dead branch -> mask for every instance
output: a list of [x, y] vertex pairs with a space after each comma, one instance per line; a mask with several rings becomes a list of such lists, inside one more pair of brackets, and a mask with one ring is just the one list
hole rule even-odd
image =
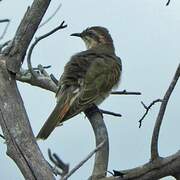
[[125, 90], [121, 91], [112, 91], [111, 94], [114, 95], [141, 95], [141, 92], [129, 92]]
[[158, 148], [158, 143], [159, 133], [162, 122], [166, 108], [168, 102], [171, 94], [179, 78], [180, 74], [180, 64], [179, 64], [175, 74], [171, 83], [165, 94], [161, 105], [160, 108], [156, 121], [155, 126], [153, 132], [151, 144], [151, 160], [154, 160], [158, 158], [159, 157]]
[[49, 36], [56, 32], [57, 31], [61, 29], [63, 29], [67, 27], [67, 25], [64, 25], [65, 21], [63, 21], [60, 25], [49, 32], [37, 38], [36, 39], [35, 41], [31, 46], [28, 53], [27, 60], [29, 70], [32, 75], [32, 77], [33, 75], [35, 79], [36, 78], [38, 77], [37, 73], [33, 70], [31, 62], [31, 58], [32, 52], [34, 48], [37, 44], [37, 43], [43, 39], [44, 39]]
[[24, 59], [27, 49], [32, 38], [37, 29], [44, 14], [50, 3], [50, 0], [34, 0], [32, 6], [27, 11], [20, 24], [18, 28], [15, 36], [12, 42], [9, 46], [4, 49], [0, 57], [0, 109], [0, 123], [4, 136], [6, 140], [7, 150], [7, 155], [13, 159], [24, 176], [26, 180], [27, 179], [35, 180], [36, 179], [54, 179], [52, 171], [43, 156], [37, 144], [31, 128], [27, 114], [22, 99], [18, 90], [16, 82], [14, 73], [18, 73]]
[[[180, 64], [179, 64], [175, 74], [172, 81], [169, 86], [164, 96], [163, 100], [160, 100], [161, 104], [158, 116], [157, 117], [153, 133], [151, 145], [151, 160], [147, 163], [136, 168], [131, 169], [127, 170], [120, 170], [119, 172], [123, 174], [123, 176], [115, 177], [112, 176], [110, 177], [101, 178], [100, 180], [155, 180], [168, 176], [174, 176], [177, 180], [180, 178], [179, 174], [180, 164], [180, 150], [176, 153], [170, 156], [166, 157], [159, 157], [158, 149], [157, 144], [158, 146], [158, 141], [159, 133], [162, 121], [166, 108], [168, 102], [171, 94], [180, 76]], [[153, 102], [148, 106], [144, 105], [145, 109], [149, 109], [154, 103], [159, 102], [159, 100], [157, 100]]]
[[47, 1], [41, 0], [34, 0], [31, 6], [27, 10], [18, 28], [14, 38], [12, 44], [3, 51], [4, 55], [5, 55], [7, 60], [6, 63], [8, 70], [14, 73], [20, 72], [19, 71], [21, 66], [24, 60], [24, 58], [26, 54], [27, 49], [39, 25], [51, 1], [52, 0], [45, 0]]
[[154, 105], [158, 102], [162, 102], [162, 100], [161, 99], [157, 99], [155, 100], [152, 102], [151, 102], [149, 106], [146, 106], [141, 100], [141, 103], [145, 109], [146, 110], [142, 117], [141, 118], [138, 122], [139, 122], [139, 128], [141, 128], [143, 119], [144, 119], [153, 105]]
[[89, 153], [87, 157], [85, 158], [72, 169], [68, 174], [64, 176], [61, 180], [66, 180], [73, 174], [81, 167], [89, 160], [92, 156], [102, 148], [105, 143], [105, 140], [99, 144], [93, 151]]
[[0, 137], [5, 140], [5, 137], [1, 134], [0, 133]]
[[84, 112], [85, 114], [88, 118], [89, 122], [90, 122], [94, 132], [96, 141], [96, 148], [100, 143], [104, 142], [104, 144], [101, 148], [101, 151], [98, 151], [95, 156], [95, 161], [93, 169], [92, 176], [89, 178], [92, 180], [97, 180], [106, 176], [107, 169], [108, 165], [109, 155], [109, 144], [108, 133], [101, 113], [97, 106], [94, 105], [93, 107], [89, 108]]
[[101, 113], [114, 116], [121, 117], [122, 117], [122, 115], [118, 113], [116, 113], [109, 111], [101, 109], [99, 109]]
[[2, 40], [6, 34], [9, 26], [10, 24], [10, 20], [8, 19], [2, 19], [4, 20], [0, 20], [0, 23], [2, 23], [6, 22], [6, 25], [0, 37], [0, 40]]
[[0, 23], [9, 22], [11, 20], [7, 19], [2, 19], [1, 18]]
[[168, 2], [166, 4], [167, 7], [169, 5], [171, 0], [168, 0]]
[[163, 158], [156, 159], [138, 167], [132, 169], [124, 170], [120, 170], [120, 172], [124, 174], [123, 177], [116, 177], [110, 176], [112, 177], [106, 177], [99, 180], [156, 180], [162, 178], [166, 176], [174, 176], [174, 174], [179, 173], [180, 163], [180, 151], [178, 151], [178, 152], [170, 156]]
[[6, 47], [11, 41], [9, 40], [7, 41], [2, 44], [0, 44], [0, 54], [2, 50], [2, 49]]
[[47, 76], [47, 73], [44, 68], [38, 69], [43, 65], [38, 65], [38, 67], [37, 68], [33, 68], [34, 72], [35, 70], [38, 71], [36, 74], [37, 75], [36, 78], [31, 74], [29, 70], [25, 70], [21, 68], [19, 72], [16, 75], [16, 80], [35, 86], [51, 91], [55, 93], [56, 92], [58, 87], [57, 86], [54, 82], [48, 74]]
[[52, 154], [49, 148], [48, 150], [48, 154], [49, 158], [55, 166], [54, 165], [54, 169], [52, 166], [52, 169], [55, 174], [55, 175], [59, 175], [63, 178], [64, 176], [68, 174], [69, 170], [69, 164], [64, 163], [58, 156], [58, 155], [54, 153]]
[[53, 19], [62, 6], [61, 2], [55, 10], [50, 17], [49, 17], [43, 22], [39, 25], [38, 29], [42, 27], [48, 23], [51, 19]]

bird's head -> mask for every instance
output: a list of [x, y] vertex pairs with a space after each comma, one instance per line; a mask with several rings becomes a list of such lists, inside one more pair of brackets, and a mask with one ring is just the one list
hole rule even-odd
[[110, 34], [109, 35], [109, 31], [106, 28], [98, 26], [95, 26], [88, 28], [83, 31], [84, 32], [78, 33], [74, 33], [70, 35], [73, 36], [81, 37], [84, 41], [86, 45], [87, 49], [94, 48], [99, 47], [97, 46], [105, 45], [109, 46], [113, 48], [113, 41]]

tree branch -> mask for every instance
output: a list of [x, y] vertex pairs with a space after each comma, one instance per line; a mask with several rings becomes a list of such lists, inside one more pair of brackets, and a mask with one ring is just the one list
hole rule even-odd
[[37, 44], [38, 42], [42, 40], [51, 35], [57, 31], [61, 29], [63, 29], [67, 27], [67, 25], [64, 25], [65, 21], [63, 21], [60, 25], [49, 32], [37, 38], [36, 39], [35, 41], [31, 46], [28, 53], [27, 60], [29, 70], [33, 77], [36, 78], [38, 77], [37, 73], [33, 70], [31, 63], [31, 58], [32, 52], [34, 48]]
[[141, 92], [129, 92], [125, 90], [121, 91], [112, 91], [111, 94], [114, 95], [141, 95]]
[[5, 137], [1, 134], [0, 133], [0, 137], [5, 140]]
[[175, 176], [172, 174], [179, 173], [180, 165], [180, 151], [179, 151], [173, 155], [163, 158], [155, 159], [153, 162], [151, 161], [145, 164], [135, 168], [127, 170], [119, 171], [124, 174], [123, 177], [106, 177], [99, 180], [156, 180], [162, 178], [166, 176]]
[[158, 143], [159, 133], [162, 122], [166, 108], [168, 101], [173, 90], [179, 78], [180, 74], [180, 64], [179, 64], [175, 74], [171, 83], [164, 96], [163, 101], [160, 107], [160, 108], [156, 121], [155, 126], [153, 132], [151, 144], [151, 160], [153, 160], [159, 157], [158, 148]]
[[28, 8], [18, 28], [12, 43], [10, 46], [3, 51], [4, 55], [6, 55], [7, 62], [6, 62], [8, 70], [14, 73], [16, 73], [20, 70], [21, 64], [22, 64], [28, 47], [40, 23], [51, 1], [52, 0], [45, 0], [47, 1], [41, 0], [34, 0], [30, 8]]
[[35, 77], [31, 74], [29, 70], [25, 70], [21, 68], [20, 73], [19, 71], [16, 75], [16, 80], [27, 83], [31, 85], [35, 86], [51, 91], [55, 93], [56, 92], [58, 88], [57, 86], [48, 74], [42, 66], [43, 65], [38, 65], [38, 68], [36, 68], [36, 72], [37, 71], [40, 73], [36, 73], [36, 77]]
[[0, 23], [9, 22], [11, 20], [7, 19], [2, 19], [1, 18]]
[[55, 16], [62, 6], [61, 2], [51, 16], [39, 25], [38, 29], [42, 27], [48, 23], [54, 16], [55, 18]]
[[122, 115], [118, 113], [116, 113], [109, 111], [101, 109], [99, 109], [102, 114], [105, 114], [114, 116], [121, 117]]
[[167, 7], [169, 5], [171, 0], [168, 0], [168, 2], [166, 4]]
[[95, 161], [92, 176], [89, 178], [92, 180], [97, 180], [106, 176], [107, 169], [108, 165], [109, 153], [109, 146], [108, 133], [101, 113], [99, 109], [94, 104], [94, 106], [90, 108], [85, 111], [85, 114], [88, 118], [90, 122], [94, 132], [96, 140], [96, 146], [105, 141], [105, 142], [102, 148], [101, 147], [101, 151], [98, 151], [95, 156]]
[[54, 153], [52, 154], [49, 148], [48, 151], [48, 155], [50, 159], [55, 166], [54, 168], [52, 167], [53, 170], [56, 175], [60, 175], [63, 179], [64, 176], [68, 174], [69, 170], [69, 164], [65, 164], [58, 156], [58, 155]]
[[141, 103], [145, 109], [146, 111], [145, 112], [139, 121], [139, 128], [141, 128], [143, 119], [145, 118], [152, 106], [156, 104], [158, 102], [162, 102], [162, 100], [161, 99], [157, 99], [155, 100], [152, 102], [151, 102], [149, 106], [146, 106], [141, 100]]
[[53, 180], [54, 178], [52, 171], [43, 156], [38, 146], [30, 125], [24, 105], [19, 92], [17, 86], [14, 73], [18, 73], [24, 59], [26, 52], [30, 42], [36, 31], [42, 18], [46, 11], [50, 3], [50, 0], [34, 0], [32, 6], [27, 11], [18, 28], [14, 38], [12, 42], [8, 47], [4, 49], [0, 57], [0, 119], [0, 123], [4, 136], [6, 140], [7, 148], [7, 155], [11, 157], [15, 162], [19, 168], [26, 179], [34, 180], [37, 179], [49, 179]]
[[3, 19], [5, 20], [0, 20], [0, 23], [7, 22], [6, 26], [5, 27], [1, 36], [0, 35], [0, 39], [1, 41], [4, 37], [7, 31], [10, 24], [10, 20], [8, 19]]
[[87, 157], [85, 158], [72, 169], [68, 174], [64, 176], [61, 180], [66, 180], [73, 174], [81, 167], [85, 164], [83, 163], [85, 163], [96, 153], [102, 148], [105, 143], [105, 140], [99, 144], [93, 151], [89, 153]]
[[0, 54], [2, 50], [2, 49], [8, 45], [11, 41], [9, 40], [7, 41], [2, 44], [0, 44]]
[[6, 140], [7, 150], [7, 155], [11, 157], [15, 162], [19, 168], [26, 179], [34, 180], [37, 179], [54, 179], [52, 172], [50, 168], [47, 163], [43, 157], [39, 147], [38, 147], [29, 122], [24, 105], [19, 92], [17, 86], [14, 75], [9, 73], [6, 68], [5, 63], [1, 56], [0, 61], [0, 118], [0, 123], [4, 136]]

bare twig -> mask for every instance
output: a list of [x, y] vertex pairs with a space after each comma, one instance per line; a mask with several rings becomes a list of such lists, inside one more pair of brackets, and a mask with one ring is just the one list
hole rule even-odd
[[59, 30], [67, 27], [67, 25], [64, 25], [65, 21], [63, 21], [60, 25], [49, 32], [37, 38], [36, 39], [35, 41], [31, 46], [28, 53], [27, 60], [29, 70], [32, 75], [36, 78], [37, 76], [36, 72], [33, 70], [31, 62], [31, 58], [32, 52], [37, 43], [41, 40], [49, 36]]
[[153, 132], [151, 144], [151, 160], [154, 160], [158, 158], [159, 157], [158, 148], [158, 143], [159, 133], [162, 122], [166, 108], [168, 101], [173, 90], [180, 76], [180, 64], [179, 64], [175, 74], [171, 83], [164, 96], [163, 101], [160, 107], [160, 108], [156, 121], [155, 126]]
[[53, 13], [52, 15], [39, 25], [38, 29], [42, 27], [48, 23], [57, 13], [60, 9], [62, 5], [61, 2]]
[[[51, 65], [46, 65], [48, 66], [42, 66], [43, 69], [47, 69], [51, 68]], [[33, 70], [37, 70], [38, 71], [39, 70], [38, 66], [37, 68], [33, 68]]]
[[58, 85], [58, 81], [54, 75], [52, 74], [50, 74], [50, 76], [53, 81], [56, 85]]
[[141, 95], [141, 92], [129, 92], [125, 90], [121, 91], [112, 91], [111, 94], [114, 95]]
[[93, 151], [89, 153], [87, 157], [85, 158], [71, 170], [68, 174], [64, 176], [65, 177], [61, 179], [63, 180], [66, 180], [74, 173], [85, 163], [98, 151], [101, 149], [99, 148], [103, 148], [101, 147], [105, 144], [105, 140], [99, 144]]
[[52, 154], [49, 148], [48, 150], [48, 154], [49, 158], [53, 163], [55, 166], [55, 168], [53, 168], [54, 173], [55, 171], [56, 176], [57, 174], [61, 176], [62, 177], [64, 177], [67, 173], [68, 175], [69, 169], [69, 164], [64, 163], [58, 156], [58, 155], [54, 153]]
[[149, 106], [146, 106], [141, 100], [141, 103], [145, 109], [146, 111], [145, 112], [139, 121], [139, 128], [141, 128], [143, 119], [145, 118], [149, 111], [152, 106], [154, 105], [158, 102], [162, 102], [162, 99], [158, 99], [154, 100], [153, 102], [151, 102]]
[[168, 0], [168, 2], [166, 4], [167, 7], [169, 5], [171, 0]]
[[9, 22], [11, 20], [7, 19], [2, 19], [1, 21], [0, 19], [0, 23]]
[[12, 40], [9, 40], [0, 45], [0, 54], [2, 50], [2, 49], [8, 45], [11, 41]]
[[99, 109], [101, 113], [110, 115], [119, 117], [123, 116], [121, 114], [112, 112], [111, 111], [107, 111], [102, 109]]
[[0, 133], [0, 137], [5, 140], [5, 137], [1, 134]]
[[3, 19], [5, 20], [0, 20], [0, 23], [7, 22], [7, 23], [0, 37], [0, 39], [1, 41], [4, 37], [7, 31], [10, 24], [10, 20], [8, 19]]

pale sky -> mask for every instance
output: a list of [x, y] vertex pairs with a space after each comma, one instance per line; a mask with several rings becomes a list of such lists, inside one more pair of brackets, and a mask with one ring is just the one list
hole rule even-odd
[[[65, 20], [69, 27], [60, 31], [44, 40], [38, 44], [33, 53], [32, 59], [33, 65], [41, 64], [46, 65], [52, 65], [48, 72], [53, 73], [57, 78], [61, 75], [64, 65], [74, 53], [84, 50], [86, 49], [81, 39], [68, 36], [72, 33], [79, 32], [88, 27], [97, 25], [107, 27], [113, 37], [117, 55], [122, 59], [123, 69], [123, 75], [119, 90], [138, 91], [142, 92], [142, 96], [110, 96], [100, 107], [104, 109], [120, 113], [124, 116], [120, 118], [109, 116], [105, 116], [105, 121], [108, 130], [110, 143], [110, 150], [109, 171], [121, 169], [127, 169], [142, 165], [150, 159], [150, 145], [152, 132], [159, 108], [159, 104], [153, 106], [145, 120], [141, 129], [138, 128], [138, 121], [145, 112], [140, 102], [142, 101], [148, 105], [152, 101], [163, 96], [168, 87], [180, 60], [180, 1], [176, 0], [172, 0], [171, 4], [166, 8], [166, 0], [113, 0], [109, 1], [99, 0], [79, 0], [75, 1], [65, 0], [53, 0], [44, 19], [50, 16], [60, 2], [62, 3], [62, 7], [56, 16], [47, 24], [38, 30], [36, 36], [42, 35], [55, 27]], [[88, 121], [83, 113], [66, 122], [63, 127], [57, 128], [47, 140], [38, 142], [45, 157], [48, 159], [47, 152], [48, 148], [57, 153], [65, 162], [70, 163], [71, 169], [91, 151], [95, 148], [93, 132]], [[22, 83], [18, 83], [33, 130], [36, 135], [55, 105], [55, 98], [53, 93]], [[170, 99], [160, 133], [160, 137], [159, 148], [161, 156], [168, 156], [180, 149], [180, 143], [179, 139], [180, 133], [179, 129], [180, 125], [180, 113], [179, 109], [180, 105], [180, 81], [176, 87]], [[8, 0], [3, 0], [0, 4], [0, 19], [8, 18], [11, 19], [11, 24], [5, 37], [4, 41], [12, 38], [19, 23], [22, 18], [25, 11], [32, 1], [28, 0], [20, 0], [16, 1]], [[14, 180], [23, 178], [15, 164], [10, 158], [6, 156], [6, 145], [0, 139], [0, 164], [1, 168], [0, 179]], [[72, 180], [82, 180], [86, 179], [91, 175], [93, 164], [93, 158], [79, 170], [69, 179]], [[0, 32], [2, 32], [4, 25], [0, 24]], [[167, 180], [173, 178], [163, 178]]]

